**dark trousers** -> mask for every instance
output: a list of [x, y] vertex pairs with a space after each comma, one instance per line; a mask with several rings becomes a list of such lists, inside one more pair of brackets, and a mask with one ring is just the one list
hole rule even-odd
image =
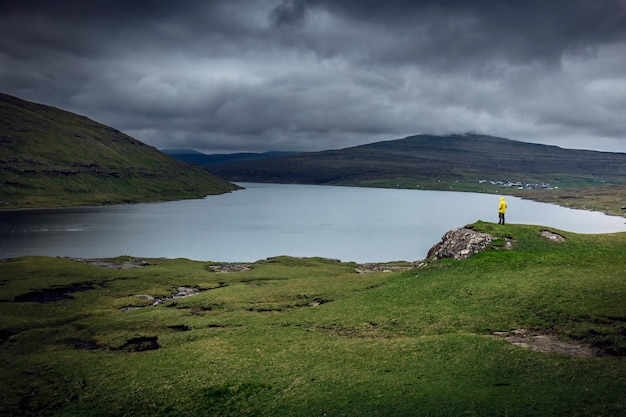
[[498, 213], [499, 215], [499, 224], [505, 224], [505, 214], [503, 213]]

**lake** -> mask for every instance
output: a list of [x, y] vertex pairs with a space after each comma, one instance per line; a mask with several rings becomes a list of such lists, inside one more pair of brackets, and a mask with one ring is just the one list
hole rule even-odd
[[[60, 209], [0, 211], [0, 258], [35, 255], [99, 258], [120, 256], [182, 258], [223, 262], [249, 262], [281, 255], [304, 257], [317, 256], [356, 262], [414, 261], [425, 258], [429, 248], [439, 240], [446, 231], [480, 220], [497, 222], [498, 195], [434, 191], [300, 185], [242, 183], [244, 190], [202, 199], [142, 204]], [[507, 223], [537, 224], [579, 233], [604, 233], [626, 231], [626, 222], [624, 218], [519, 199], [508, 196]]]

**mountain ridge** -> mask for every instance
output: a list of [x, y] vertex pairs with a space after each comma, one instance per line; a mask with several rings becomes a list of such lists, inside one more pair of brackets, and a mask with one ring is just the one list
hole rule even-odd
[[537, 144], [479, 134], [444, 135], [416, 135], [394, 140], [378, 142], [337, 150], [303, 153], [274, 160], [239, 162], [214, 168], [210, 171], [228, 180], [267, 182], [297, 182], [315, 184], [363, 185], [369, 181], [378, 181], [398, 179], [413, 179], [418, 182], [430, 179], [453, 181], [475, 182], [481, 179], [514, 179], [533, 181], [552, 181], [564, 179], [568, 182], [581, 181], [591, 183], [595, 181], [626, 183], [626, 154], [561, 148], [556, 146]]
[[195, 164], [206, 168], [218, 165], [231, 163], [235, 162], [257, 160], [268, 159], [294, 155], [299, 152], [279, 151], [273, 151], [254, 153], [256, 152], [243, 152], [223, 154], [207, 154], [191, 149], [161, 149], [161, 151], [179, 160]]
[[58, 207], [63, 206], [111, 204], [195, 198], [232, 191], [238, 187], [196, 166], [179, 161], [115, 129], [74, 113], [0, 93], [0, 181], [3, 185], [0, 194], [0, 208]]

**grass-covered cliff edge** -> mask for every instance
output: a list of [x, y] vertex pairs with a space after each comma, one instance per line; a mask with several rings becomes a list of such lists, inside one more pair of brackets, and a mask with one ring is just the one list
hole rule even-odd
[[0, 197], [0, 209], [129, 203], [194, 198], [231, 191], [238, 187], [196, 166], [178, 161], [149, 146], [114, 129], [79, 115], [52, 107], [26, 101], [0, 93]]
[[[479, 222], [469, 227], [496, 237], [487, 251], [461, 261], [443, 259], [397, 272], [392, 264], [386, 269], [320, 259], [273, 258], [250, 264], [221, 264], [183, 260], [117, 258], [97, 261], [34, 257], [0, 261], [0, 371], [0, 415], [48, 416], [252, 416], [356, 415], [363, 416], [507, 416], [623, 416], [626, 412], [626, 303], [626, 234], [583, 235], [553, 230], [565, 239], [561, 242], [542, 236], [545, 227], [526, 225], [501, 225]], [[535, 340], [563, 347], [555, 352], [542, 352], [514, 345]], [[580, 347], [581, 356], [569, 356], [566, 346]]]

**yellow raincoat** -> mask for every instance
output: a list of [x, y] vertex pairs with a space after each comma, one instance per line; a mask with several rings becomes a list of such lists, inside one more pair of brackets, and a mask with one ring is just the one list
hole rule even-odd
[[501, 196], [499, 205], [498, 210], [499, 213], [504, 213], [506, 212], [507, 204], [503, 196], [502, 198]]
[[499, 223], [500, 224], [505, 224], [505, 213], [507, 206], [506, 202], [504, 198], [505, 197], [501, 197], [498, 209]]

